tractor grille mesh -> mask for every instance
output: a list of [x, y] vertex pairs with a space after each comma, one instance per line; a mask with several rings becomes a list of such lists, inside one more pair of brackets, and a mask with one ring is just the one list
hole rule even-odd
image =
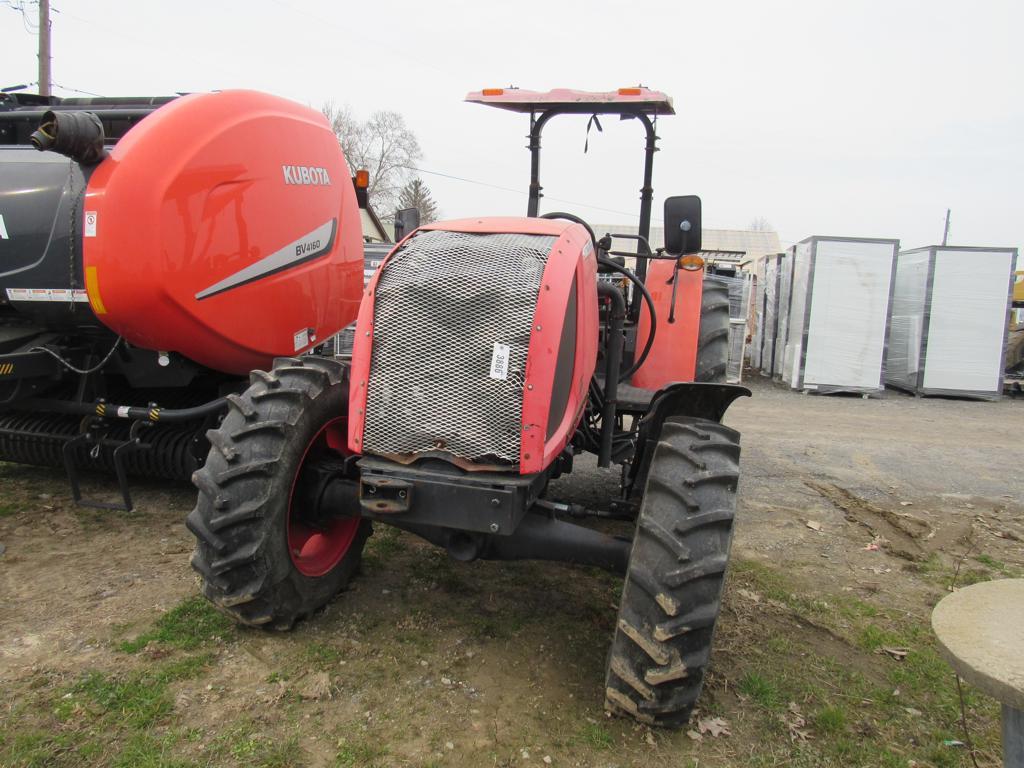
[[[383, 267], [375, 294], [373, 344], [363, 442], [366, 453], [402, 454], [441, 450], [467, 460], [519, 462], [522, 396], [531, 326], [541, 279], [555, 237], [515, 234], [475, 234], [427, 230], [414, 237]], [[510, 347], [507, 378], [501, 381], [490, 376], [495, 342]]]

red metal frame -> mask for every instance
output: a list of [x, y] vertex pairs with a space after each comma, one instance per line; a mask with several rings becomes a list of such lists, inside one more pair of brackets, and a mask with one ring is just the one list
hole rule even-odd
[[483, 104], [521, 113], [560, 107], [563, 111], [577, 111], [589, 114], [608, 112], [620, 113], [624, 105], [635, 107], [648, 114], [669, 115], [675, 114], [671, 99], [667, 94], [639, 86], [604, 92], [583, 91], [570, 89], [555, 89], [545, 92], [541, 92], [515, 88], [499, 88], [470, 92], [464, 101]]
[[[570, 440], [582, 414], [588, 395], [588, 386], [596, 365], [598, 316], [596, 292], [590, 289], [595, 285], [597, 265], [589, 234], [579, 224], [569, 224], [554, 245], [543, 275], [529, 343], [523, 404], [520, 473], [525, 474], [539, 472], [550, 464]], [[560, 343], [574, 277], [577, 288], [576, 347], [569, 400], [559, 426], [548, 439], [551, 401]]]
[[[186, 95], [160, 108], [127, 132], [90, 177], [84, 207], [87, 223], [83, 241], [84, 276], [91, 305], [100, 320], [131, 343], [145, 348], [175, 352], [216, 370], [240, 374], [270, 367], [273, 357], [299, 353], [338, 332], [356, 316], [362, 283], [363, 257], [359, 210], [343, 154], [324, 116], [314, 110], [270, 95], [246, 91]], [[268, 270], [263, 276], [203, 298], [203, 292], [253, 267]], [[273, 254], [287, 254], [299, 246], [307, 246], [282, 268], [272, 271], [265, 260]], [[310, 236], [333, 221], [334, 239]], [[285, 168], [297, 169], [293, 179]]]
[[[655, 339], [649, 354], [643, 365], [631, 378], [632, 386], [654, 390], [674, 382], [694, 381], [699, 337], [703, 279], [703, 270], [675, 269], [675, 262], [671, 260], [652, 260], [648, 268], [646, 286], [653, 300], [657, 319]], [[640, 313], [637, 329], [637, 350], [643, 349], [650, 334], [650, 313], [645, 301]], [[672, 305], [673, 286], [670, 282], [674, 271], [676, 281], [674, 322], [669, 323]]]
[[[596, 294], [591, 288], [595, 284], [597, 266], [589, 235], [582, 226], [564, 220], [492, 217], [441, 222], [419, 228], [483, 234], [512, 233], [547, 235], [557, 237], [543, 275], [531, 331], [523, 396], [520, 474], [530, 474], [540, 471], [551, 463], [572, 437], [587, 401], [589, 383], [596, 363], [598, 315]], [[353, 353], [352, 381], [350, 391], [349, 449], [355, 452], [361, 452], [373, 340], [373, 298], [378, 280], [390, 257], [390, 253], [368, 284], [360, 307]], [[559, 425], [548, 439], [548, 423], [559, 348], [574, 276], [577, 284], [576, 346], [569, 400]]]

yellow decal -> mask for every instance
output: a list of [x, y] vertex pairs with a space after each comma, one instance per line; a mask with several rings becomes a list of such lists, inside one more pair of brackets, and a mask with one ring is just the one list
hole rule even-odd
[[13, 374], [16, 366], [12, 363], [2, 363], [0, 366], [0, 375], [9, 375]]
[[86, 269], [86, 288], [91, 307], [97, 315], [105, 315], [107, 311], [100, 296], [99, 289], [97, 268], [89, 265]]

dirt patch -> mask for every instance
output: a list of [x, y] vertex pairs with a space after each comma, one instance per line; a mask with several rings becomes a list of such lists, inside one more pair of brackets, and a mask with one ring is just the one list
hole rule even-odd
[[837, 485], [806, 481], [806, 485], [816, 491], [845, 513], [846, 520], [864, 527], [878, 541], [880, 546], [900, 557], [914, 561], [924, 559], [926, 551], [923, 543], [934, 537], [935, 531], [929, 523], [908, 513], [900, 513], [880, 507]]
[[[149, 483], [136, 490], [140, 512], [131, 515], [75, 509], [55, 472], [0, 465], [0, 544], [0, 685], [8, 695], [0, 715], [0, 765], [503, 766], [559, 765], [872, 766], [968, 766], [968, 756], [942, 744], [961, 735], [948, 669], [931, 652], [928, 614], [951, 583], [1024, 574], [1024, 519], [1016, 447], [1024, 430], [1021, 403], [978, 404], [907, 398], [872, 400], [799, 396], [754, 382], [755, 398], [737, 403], [726, 420], [745, 435], [738, 526], [722, 621], [699, 718], [726, 721], [729, 733], [656, 731], [603, 713], [603, 674], [621, 581], [597, 571], [543, 563], [456, 563], [413, 537], [381, 528], [371, 540], [361, 578], [323, 612], [286, 634], [241, 629], [204, 635], [193, 648], [175, 644], [161, 620], [196, 596], [198, 586], [188, 564], [193, 540], [181, 523], [194, 500], [191, 488]], [[593, 505], [615, 491], [615, 476], [579, 460], [578, 471], [551, 484], [558, 497]], [[998, 749], [998, 713], [972, 693], [968, 713], [982, 749]], [[114, 498], [113, 484], [93, 477], [85, 493]], [[883, 647], [908, 647], [903, 661], [877, 651]], [[894, 548], [867, 549], [877, 534]]]

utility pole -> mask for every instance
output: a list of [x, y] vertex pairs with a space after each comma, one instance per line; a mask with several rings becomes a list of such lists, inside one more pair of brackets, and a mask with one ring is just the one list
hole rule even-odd
[[50, 43], [50, 0], [39, 0], [38, 84], [40, 95], [49, 96], [51, 92], [51, 79], [50, 68], [51, 64]]
[[944, 231], [942, 242], [942, 246], [946, 246], [950, 227], [950, 218], [951, 210], [947, 208]]

